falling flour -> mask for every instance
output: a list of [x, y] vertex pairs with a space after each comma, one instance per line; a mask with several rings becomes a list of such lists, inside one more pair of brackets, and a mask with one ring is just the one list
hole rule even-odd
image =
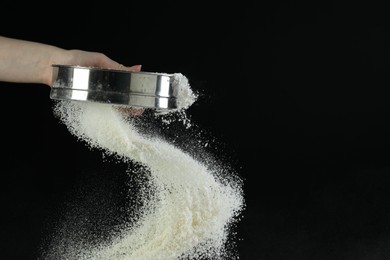
[[[231, 228], [238, 220], [244, 207], [242, 185], [239, 178], [226, 177], [223, 167], [217, 166], [211, 160], [201, 161], [178, 147], [157, 136], [145, 136], [137, 126], [137, 122], [130, 117], [125, 117], [114, 105], [79, 101], [57, 101], [53, 111], [67, 127], [70, 132], [80, 140], [86, 142], [90, 147], [99, 149], [109, 156], [114, 156], [123, 162], [137, 162], [145, 168], [134, 174], [149, 174], [149, 178], [145, 181], [143, 196], [135, 199], [142, 201], [144, 206], [140, 208], [131, 221], [113, 236], [109, 237], [103, 242], [92, 244], [81, 243], [77, 246], [77, 240], [70, 243], [67, 248], [61, 248], [61, 252], [54, 246], [49, 249], [45, 259], [53, 259], [61, 254], [60, 259], [101, 260], [116, 260], [125, 259], [144, 260], [205, 259], [235, 259], [239, 257], [230, 248], [229, 238], [233, 236]], [[178, 97], [180, 106], [176, 113], [182, 113], [195, 101], [196, 96], [191, 90], [186, 77], [181, 74], [174, 74], [180, 91]]]

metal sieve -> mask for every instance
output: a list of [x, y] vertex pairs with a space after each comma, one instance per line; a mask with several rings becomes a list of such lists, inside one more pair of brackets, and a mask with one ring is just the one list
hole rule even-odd
[[61, 65], [52, 65], [53, 69], [52, 86], [50, 93], [50, 99], [87, 101], [114, 104], [135, 107], [165, 109], [173, 109], [177, 108], [176, 98], [177, 96], [177, 91], [172, 83], [173, 81], [173, 76], [169, 74], [149, 72], [134, 72], [119, 70], [77, 66]]

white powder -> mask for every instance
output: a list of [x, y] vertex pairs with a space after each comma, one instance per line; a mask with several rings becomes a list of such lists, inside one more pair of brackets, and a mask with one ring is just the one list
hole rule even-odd
[[189, 83], [188, 78], [181, 73], [172, 73], [174, 74], [169, 74], [172, 78], [172, 89], [174, 89], [176, 93], [177, 108], [168, 110], [155, 110], [155, 116], [160, 118], [164, 124], [171, 124], [173, 120], [178, 120], [182, 122], [187, 128], [191, 128], [191, 122], [187, 116], [186, 109], [190, 107], [198, 98], [198, 94], [193, 92], [191, 88]]
[[[57, 248], [53, 244], [44, 259], [53, 259], [60, 255], [61, 259], [78, 259], [82, 260], [93, 259], [109, 260], [132, 259], [140, 260], [161, 259], [165, 260], [184, 259], [233, 259], [238, 258], [233, 249], [233, 245], [228, 243], [229, 236], [233, 236], [230, 229], [237, 221], [244, 207], [243, 195], [241, 181], [237, 178], [222, 177], [224, 169], [209, 162], [201, 162], [179, 148], [156, 136], [152, 137], [143, 135], [132, 118], [125, 118], [113, 105], [78, 101], [57, 101], [53, 111], [67, 127], [71, 133], [91, 147], [100, 149], [110, 156], [115, 156], [124, 162], [136, 162], [144, 165], [151, 177], [145, 181], [145, 187], [150, 192], [143, 192], [144, 196], [137, 198], [145, 205], [136, 215], [132, 221], [114, 236], [99, 244], [86, 244], [83, 240], [78, 245], [76, 240], [69, 244], [67, 248]], [[194, 101], [196, 97], [190, 89], [185, 77], [179, 73], [175, 75], [181, 87], [178, 95], [179, 99], [180, 111], [189, 107]], [[147, 174], [144, 170], [136, 174]]]
[[176, 73], [172, 74], [172, 88], [177, 90], [177, 106], [179, 110], [187, 109], [189, 107], [195, 102], [198, 96], [198, 95], [194, 93], [190, 87], [187, 76], [186, 78], [182, 73]]

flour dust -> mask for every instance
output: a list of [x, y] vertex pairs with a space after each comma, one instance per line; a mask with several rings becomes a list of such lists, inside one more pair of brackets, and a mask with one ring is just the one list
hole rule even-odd
[[[154, 120], [160, 120], [165, 126], [179, 122], [183, 124], [183, 128], [176, 126], [175, 128], [163, 127], [156, 131], [150, 130], [148, 111], [144, 116], [133, 117], [123, 115], [114, 105], [98, 103], [77, 101], [56, 101], [53, 112], [67, 128], [71, 134], [91, 148], [101, 150], [106, 157], [113, 158], [129, 166], [126, 173], [132, 182], [123, 198], [130, 201], [121, 214], [127, 216], [122, 217], [115, 229], [91, 239], [90, 231], [83, 221], [75, 221], [76, 217], [82, 219], [86, 212], [74, 210], [71, 215], [78, 216], [65, 218], [56, 231], [43, 255], [43, 259], [115, 260], [128, 259], [146, 260], [155, 259], [169, 260], [182, 259], [239, 259], [234, 243], [234, 227], [241, 217], [244, 206], [243, 185], [241, 180], [233, 169], [221, 163], [214, 157], [207, 155], [201, 149], [202, 145], [195, 146], [189, 145], [182, 147], [171, 139], [162, 137], [161, 130], [180, 130], [174, 134], [178, 136], [186, 131], [191, 132], [192, 123], [185, 111], [194, 101], [196, 97], [190, 90], [185, 77], [180, 74], [182, 89], [182, 107], [169, 115], [162, 113], [155, 115]], [[107, 218], [118, 217], [118, 214], [111, 215], [107, 214]]]

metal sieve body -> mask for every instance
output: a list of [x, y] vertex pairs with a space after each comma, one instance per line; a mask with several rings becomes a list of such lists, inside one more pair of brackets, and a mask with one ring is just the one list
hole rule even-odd
[[168, 74], [147, 72], [134, 72], [118, 70], [76, 66], [60, 65], [52, 65], [53, 69], [52, 86], [50, 93], [50, 98], [52, 99], [85, 101], [105, 103], [135, 107], [166, 109], [173, 109], [177, 108], [176, 98], [177, 94], [172, 83], [173, 81], [173, 76]]

